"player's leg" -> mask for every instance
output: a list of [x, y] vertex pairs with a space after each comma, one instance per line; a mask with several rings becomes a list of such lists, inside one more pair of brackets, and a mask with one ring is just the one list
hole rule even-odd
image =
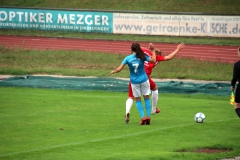
[[130, 111], [133, 104], [134, 98], [132, 91], [131, 83], [129, 81], [128, 90], [128, 99], [126, 101], [126, 109], [125, 118], [125, 122], [128, 123], [130, 119]]
[[240, 119], [240, 103], [235, 103], [234, 105], [236, 114], [237, 114]]
[[136, 106], [141, 118], [140, 125], [144, 125], [146, 121], [146, 118], [145, 118], [143, 106], [141, 100], [141, 93], [140, 84], [131, 84], [132, 86], [133, 95], [134, 95], [136, 102]]
[[130, 110], [132, 106], [134, 100], [132, 99], [134, 98], [128, 98], [126, 102], [126, 108], [125, 121], [127, 124], [130, 120]]
[[158, 89], [156, 84], [149, 76], [148, 79], [149, 77], [150, 88], [152, 91], [152, 109], [151, 113], [153, 114], [161, 112], [160, 111], [160, 109], [155, 106], [157, 106], [158, 98]]
[[144, 98], [147, 115], [146, 122], [147, 125], [151, 125], [150, 124], [151, 117], [150, 119], [151, 111], [151, 102], [149, 96], [145, 95]]
[[141, 84], [141, 90], [143, 91], [141, 91], [143, 95], [145, 103], [145, 105], [147, 116], [146, 124], [148, 124], [149, 126], [150, 122], [151, 108], [151, 102], [149, 96], [150, 92], [151, 93], [149, 80]]
[[236, 113], [240, 119], [240, 85], [238, 84], [236, 89], [235, 100], [234, 106]]

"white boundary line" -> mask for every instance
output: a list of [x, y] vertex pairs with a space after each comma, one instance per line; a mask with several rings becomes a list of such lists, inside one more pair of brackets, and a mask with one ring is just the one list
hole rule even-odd
[[[192, 125], [196, 125], [196, 123], [192, 123], [190, 124], [180, 125], [168, 127], [155, 129], [142, 132], [138, 132], [131, 134], [126, 134], [118, 136], [109, 137], [105, 138], [95, 139], [87, 141], [83, 141], [72, 143], [68, 143], [59, 145], [51, 146], [48, 147], [35, 149], [22, 151], [10, 153], [5, 154], [1, 155], [0, 156], [1, 157], [5, 157], [9, 156], [16, 155], [24, 153], [27, 153], [39, 151], [43, 151], [53, 149], [64, 147], [80, 145], [87, 143], [98, 142], [105, 141], [109, 140], [114, 139], [124, 138], [137, 135], [149, 133], [157, 131], [165, 130], [179, 127], [183, 127]], [[214, 123], [226, 121], [235, 120], [239, 118], [231, 118], [231, 119], [215, 121], [209, 121], [206, 123]]]
[[[23, 95], [30, 95], [45, 96], [49, 96], [49, 94], [42, 94], [28, 93], [20, 93], [6, 92], [0, 92], [0, 94], [8, 94]], [[52, 94], [50, 95], [59, 96], [66, 96], [81, 97], [85, 97], [89, 98], [89, 96], [90, 95], [77, 95], [77, 91], [75, 95], [66, 95], [56, 94]], [[93, 98], [91, 97], [103, 98], [107, 98], [111, 97], [118, 98], [123, 98], [116, 95], [117, 96], [95, 96], [91, 95], [90, 97]], [[126, 96], [127, 98], [127, 93]], [[82, 89], [81, 91], [83, 91]], [[124, 93], [123, 91], [122, 93]]]

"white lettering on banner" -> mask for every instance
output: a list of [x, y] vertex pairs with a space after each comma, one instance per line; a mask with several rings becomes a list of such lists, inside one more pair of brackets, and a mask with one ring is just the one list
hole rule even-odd
[[16, 28], [14, 27], [25, 28], [33, 28], [50, 29], [58, 29], [71, 30], [88, 31], [108, 31], [111, 29], [108, 27], [100, 27], [84, 26], [79, 26], [81, 27], [77, 26], [63, 25], [57, 25], [41, 24], [29, 24], [13, 23], [6, 23], [2, 22], [4, 23], [0, 23], [0, 28], [1, 26], [5, 27], [9, 27]]
[[5, 21], [9, 20], [10, 22], [14, 20], [13, 19], [16, 21], [21, 22], [23, 21], [23, 14], [24, 16], [25, 21], [23, 22], [33, 22], [37, 23], [37, 22], [41, 23], [45, 23], [45, 19], [46, 17], [46, 21], [47, 23], [51, 23], [53, 22], [52, 18], [52, 14], [50, 13], [46, 13], [46, 15], [43, 13], [37, 13], [29, 12], [31, 13], [25, 12], [19, 12], [9, 11], [9, 13], [8, 13], [4, 11], [0, 11], [0, 21], [4, 22]]
[[30, 22], [37, 22], [36, 15], [38, 14], [30, 12]]
[[[77, 21], [76, 24], [84, 25], [84, 24], [91, 25], [109, 25], [108, 21], [108, 17], [103, 15], [102, 17], [99, 15], [85, 15], [85, 16], [81, 14], [76, 14], [78, 15], [72, 14], [70, 14], [68, 19], [67, 15], [65, 13], [64, 15], [58, 14], [57, 24], [58, 23], [64, 24], [62, 23], [68, 24], [68, 23], [69, 22], [69, 24], [74, 24], [75, 24], [75, 17], [77, 17]], [[99, 20], [102, 20], [102, 23], [100, 23], [101, 21]], [[68, 20], [70, 21], [67, 20], [70, 19]]]
[[37, 24], [30, 24], [29, 27], [32, 28], [38, 28], [40, 26]]
[[19, 18], [19, 22], [22, 22], [22, 18], [23, 12], [16, 12]]
[[[25, 21], [25, 22], [32, 22], [37, 23], [37, 22], [41, 23], [45, 23], [45, 14], [43, 13], [34, 13], [30, 12], [29, 15], [26, 11], [25, 14], [23, 12], [17, 12], [18, 17], [18, 21], [21, 22], [22, 22], [22, 15], [24, 14], [25, 18], [24, 17]], [[52, 14], [48, 13], [46, 15], [47, 22], [52, 22]], [[28, 21], [28, 17], [29, 17], [29, 21]], [[14, 16], [15, 18], [15, 15]], [[9, 18], [10, 20], [10, 17]]]
[[9, 21], [13, 21], [12, 20], [15, 16], [16, 15], [15, 12], [11, 12], [10, 10], [9, 15]]
[[28, 14], [29, 13], [25, 12], [25, 22], [28, 22]]
[[106, 27], [96, 27], [84, 26], [80, 26], [80, 30], [94, 31], [99, 30], [103, 31], [107, 31], [110, 29]]
[[75, 24], [75, 15], [74, 14], [70, 14], [70, 24]]
[[38, 22], [43, 23], [44, 23], [44, 13], [39, 13], [38, 16]]
[[98, 15], [96, 15], [95, 20], [95, 25], [100, 25], [100, 16]]
[[0, 11], [0, 22], [4, 22], [6, 21], [13, 22], [11, 21], [17, 22], [21, 22], [40, 23], [53, 23], [53, 18], [55, 18], [57, 23], [60, 24], [67, 24], [90, 25], [99, 25], [97, 26], [104, 25], [109, 25], [109, 21], [108, 16], [104, 15], [98, 15], [86, 14], [88, 15], [80, 14], [63, 14], [59, 13], [54, 16], [56, 17], [53, 17], [53, 14], [48, 12], [47, 13], [41, 12], [40, 13], [36, 12], [32, 12], [14, 11], [10, 11], [8, 12], [4, 11]]
[[78, 19], [77, 24], [84, 24], [82, 21], [82, 20], [84, 16], [85, 15], [78, 15], [80, 14], [77, 15]]
[[[91, 18], [92, 20], [92, 15], [87, 15], [85, 18], [85, 23], [88, 25], [92, 25], [93, 24]], [[90, 18], [90, 21], [88, 23], [88, 18]]]
[[[0, 21], [6, 21], [8, 17], [6, 12], [2, 11], [0, 11]], [[2, 14], [4, 17], [2, 19]]]
[[62, 18], [61, 14], [58, 14], [57, 24], [58, 23], [64, 23], [68, 24], [67, 19], [67, 15], [65, 13]]
[[50, 13], [46, 13], [46, 23], [53, 23], [52, 18], [52, 14]]
[[28, 28], [28, 24], [23, 24], [9, 23], [0, 23], [0, 26], [6, 26], [15, 27], [19, 27]]
[[108, 17], [104, 15], [102, 17], [102, 25], [109, 25], [108, 21]]

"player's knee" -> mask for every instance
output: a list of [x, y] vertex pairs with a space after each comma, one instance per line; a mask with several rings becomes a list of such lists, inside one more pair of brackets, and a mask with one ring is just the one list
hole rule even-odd
[[154, 89], [151, 90], [155, 91], [159, 89], [158, 88], [157, 85]]
[[143, 95], [144, 99], [148, 99], [149, 97], [149, 95], [144, 95], [144, 97]]

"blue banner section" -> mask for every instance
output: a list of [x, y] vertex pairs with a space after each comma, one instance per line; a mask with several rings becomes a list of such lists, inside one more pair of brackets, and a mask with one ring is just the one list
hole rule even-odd
[[53, 10], [44, 10], [26, 9], [4, 8], [0, 8], [0, 28], [21, 29], [27, 29], [50, 30], [60, 30], [71, 31], [88, 32], [109, 33], [113, 33], [113, 14], [106, 12], [95, 12], [75, 11]]

